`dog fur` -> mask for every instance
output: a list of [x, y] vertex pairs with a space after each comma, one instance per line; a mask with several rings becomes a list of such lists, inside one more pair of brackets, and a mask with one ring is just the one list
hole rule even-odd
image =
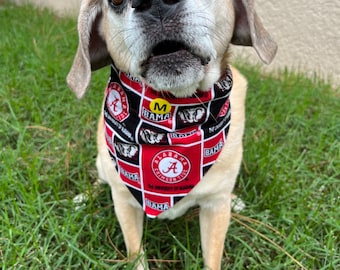
[[[168, 91], [178, 98], [191, 96], [198, 90], [207, 90], [219, 79], [229, 62], [228, 57], [230, 44], [253, 46], [263, 62], [270, 63], [275, 55], [277, 48], [276, 44], [264, 28], [254, 9], [254, 0], [82, 0], [78, 22], [79, 42], [73, 65], [67, 78], [67, 82], [78, 98], [83, 97], [90, 83], [92, 71], [108, 65], [113, 61], [117, 68], [136, 77], [158, 91]], [[232, 192], [242, 159], [242, 141], [245, 119], [245, 101], [247, 81], [235, 68], [231, 67], [234, 82], [230, 98], [232, 108], [231, 123], [226, 143], [214, 165], [188, 195], [171, 208], [161, 214], [159, 218], [173, 219], [184, 214], [189, 208], [196, 205], [200, 207], [199, 215], [203, 256], [206, 269], [220, 270], [226, 232], [229, 226]], [[148, 269], [141, 242], [142, 238], [144, 212], [121, 180], [109, 155], [104, 136], [103, 114], [99, 119], [97, 138], [98, 149], [97, 166], [99, 177], [111, 186], [114, 208], [122, 230], [130, 261], [137, 260], [136, 269]], [[157, 51], [156, 47], [169, 41], [184, 44], [184, 49], [179, 52], [172, 52], [165, 56]], [[159, 140], [153, 134], [147, 132], [143, 135], [148, 139]], [[190, 112], [182, 117], [191, 119]]]

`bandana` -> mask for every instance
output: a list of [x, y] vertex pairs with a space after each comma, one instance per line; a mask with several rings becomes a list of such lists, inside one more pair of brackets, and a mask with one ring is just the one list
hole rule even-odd
[[218, 157], [225, 143], [230, 123], [230, 106], [229, 97], [232, 86], [232, 76], [229, 66], [219, 81], [212, 86], [208, 91], [197, 90], [194, 96], [187, 98], [177, 98], [167, 92], [156, 91], [129, 74], [121, 72], [112, 66], [110, 79], [105, 93], [104, 112], [105, 136], [109, 153], [115, 163], [117, 171], [127, 187], [143, 208], [148, 217], [155, 217], [171, 207], [189, 193], [203, 177]]

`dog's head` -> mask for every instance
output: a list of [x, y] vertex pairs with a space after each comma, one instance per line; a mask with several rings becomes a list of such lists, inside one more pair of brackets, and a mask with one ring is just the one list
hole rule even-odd
[[255, 11], [253, 0], [82, 0], [78, 22], [79, 44], [73, 65], [67, 79], [68, 83], [79, 98], [83, 96], [90, 82], [92, 70], [98, 69], [109, 64], [113, 61], [117, 68], [138, 78], [156, 90], [163, 91], [169, 91], [177, 97], [191, 96], [197, 89], [206, 90], [219, 79], [227, 63], [229, 43], [254, 47], [260, 58], [266, 63], [270, 63], [276, 52], [277, 46], [264, 28]]

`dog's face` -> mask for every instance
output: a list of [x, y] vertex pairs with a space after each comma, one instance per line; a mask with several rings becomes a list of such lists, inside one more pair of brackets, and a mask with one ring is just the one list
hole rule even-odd
[[235, 19], [232, 1], [228, 0], [170, 0], [166, 1], [156, 0], [110, 0], [102, 2], [103, 18], [103, 34], [109, 52], [118, 68], [131, 73], [144, 81], [154, 89], [170, 91], [176, 96], [190, 96], [198, 89], [206, 90], [220, 77], [221, 61], [224, 57], [233, 34], [234, 23]]
[[143, 81], [156, 90], [166, 90], [178, 97], [192, 96], [197, 89], [206, 90], [219, 79], [227, 64], [228, 48], [230, 43], [250, 46], [254, 46], [260, 57], [265, 62], [270, 62], [276, 53], [276, 45], [265, 30], [262, 25], [254, 10], [254, 4], [252, 0], [83, 0], [81, 6], [79, 17], [78, 26], [80, 40], [77, 54], [72, 68], [68, 77], [68, 82], [79, 98], [83, 96], [90, 80], [92, 70], [108, 65], [112, 60], [119, 69], [132, 75]]

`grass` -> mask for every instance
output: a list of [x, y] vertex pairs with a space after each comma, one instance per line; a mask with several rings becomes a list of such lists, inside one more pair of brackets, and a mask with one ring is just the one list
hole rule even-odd
[[[3, 269], [131, 269], [124, 261], [126, 254], [122, 236], [113, 210], [109, 187], [103, 186], [96, 194], [90, 185], [96, 180], [95, 161], [95, 132], [103, 91], [109, 71], [105, 69], [94, 74], [92, 86], [84, 100], [77, 101], [66, 85], [65, 78], [72, 61], [77, 44], [75, 20], [58, 18], [46, 11], [38, 11], [29, 6], [17, 7], [5, 3], [0, 4], [0, 104], [1, 108], [0, 129], [0, 263]], [[238, 66], [249, 80], [244, 160], [235, 192], [247, 203], [246, 209], [239, 214], [234, 214], [227, 238], [223, 264], [224, 269], [340, 269], [339, 245], [340, 133], [339, 113], [340, 109], [339, 92], [318, 80], [314, 81], [283, 71], [279, 78], [261, 74], [258, 68], [242, 65]], [[197, 217], [190, 213], [184, 217], [173, 221], [146, 220], [144, 241], [152, 269], [200, 269], [202, 265]], [[72, 200], [74, 196], [87, 190], [92, 194], [88, 203], [75, 210]]]

